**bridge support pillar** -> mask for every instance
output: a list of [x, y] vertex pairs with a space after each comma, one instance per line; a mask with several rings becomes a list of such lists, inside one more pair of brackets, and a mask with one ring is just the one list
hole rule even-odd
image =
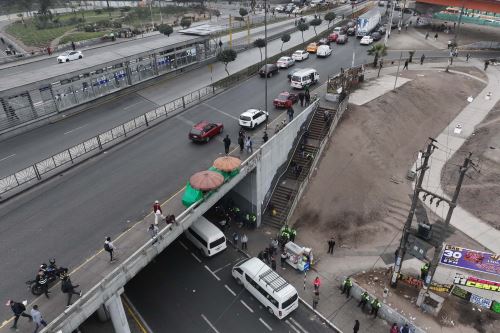
[[131, 333], [128, 323], [127, 319], [123, 305], [120, 295], [123, 291], [122, 289], [105, 302], [105, 304], [109, 312], [115, 332], [116, 333]]

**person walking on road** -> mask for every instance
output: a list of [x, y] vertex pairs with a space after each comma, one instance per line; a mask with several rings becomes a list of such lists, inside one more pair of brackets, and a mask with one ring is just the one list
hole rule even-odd
[[238, 233], [234, 232], [233, 235], [233, 244], [236, 249], [237, 249], [239, 236]]
[[246, 234], [243, 234], [242, 238], [241, 239], [241, 249], [243, 250], [247, 250], [247, 246], [248, 238]]
[[466, 62], [468, 62], [470, 58], [470, 54], [468, 52], [466, 55]]
[[289, 120], [290, 123], [293, 119], [294, 114], [294, 110], [292, 106], [290, 106], [287, 111], [288, 116]]
[[331, 238], [328, 242], [328, 252], [329, 254], [333, 254], [335, 243], [335, 241], [333, 237], [331, 237]]
[[271, 258], [271, 267], [275, 272], [277, 267], [275, 255], [272, 255]]
[[355, 320], [355, 324], [353, 328], [353, 333], [358, 333], [358, 332], [360, 328], [360, 324], [358, 320]]
[[436, 31], [436, 34], [434, 36], [434, 40], [437, 41], [438, 37], [438, 33]]
[[429, 32], [427, 32], [425, 36], [426, 41], [427, 40], [429, 36]]
[[61, 287], [61, 291], [65, 294], [67, 294], [67, 303], [66, 307], [69, 307], [71, 304], [71, 300], [73, 295], [77, 295], [81, 297], [82, 295], [82, 291], [75, 291], [75, 288], [79, 287], [79, 285], [73, 285], [70, 278], [68, 274], [65, 274], [62, 278]]
[[304, 105], [304, 100], [305, 96], [304, 92], [300, 91], [302, 92], [299, 92], [298, 97], [300, 102], [300, 106], [303, 107]]
[[76, 50], [76, 46], [73, 40], [71, 43], [72, 50], [75, 51]]
[[342, 294], [344, 294], [345, 293], [347, 298], [349, 298], [350, 294], [350, 291], [352, 287], [352, 282], [350, 278], [348, 277], [343, 281], [342, 286]]
[[285, 269], [285, 266], [287, 257], [288, 257], [286, 252], [284, 250], [281, 254], [281, 265], [282, 269]]
[[244, 149], [244, 136], [240, 135], [238, 137], [238, 144], [240, 148], [240, 153], [242, 153]]
[[363, 311], [365, 306], [369, 303], [370, 299], [370, 297], [367, 291], [364, 291], [362, 295], [361, 294], [361, 299], [359, 303], [358, 302], [358, 307], [361, 307], [362, 312]]
[[380, 302], [377, 297], [376, 299], [373, 300], [371, 304], [371, 314], [375, 315], [373, 316], [376, 317], [377, 317], [378, 313], [378, 309], [379, 310], [381, 306]]
[[269, 138], [267, 132], [265, 131], [264, 130], [263, 141], [265, 144], [267, 142]]
[[313, 309], [317, 309], [316, 308], [318, 304], [320, 299], [319, 296], [319, 291], [315, 291], [313, 295]]
[[152, 240], [153, 240], [152, 244], [156, 244], [158, 240], [157, 238], [159, 231], [159, 229], [157, 225], [155, 224], [150, 224], [150, 226], [148, 228], [148, 233], [149, 233]]
[[486, 71], [489, 65], [489, 60], [486, 60], [484, 64], [484, 71]]
[[310, 95], [308, 87], [304, 94], [305, 98], [305, 106], [309, 106], [310, 102]]
[[420, 59], [420, 64], [423, 65], [425, 58], [425, 54], [422, 54], [421, 58]]
[[321, 282], [319, 276], [317, 276], [314, 280], [313, 282], [314, 290], [319, 292], [319, 288], [321, 284]]
[[404, 65], [403, 70], [406, 70], [404, 69], [408, 70], [408, 66], [409, 62], [408, 59], [406, 59]]
[[225, 154], [228, 155], [229, 153], [229, 151], [231, 143], [231, 138], [230, 140], [229, 135], [226, 135], [226, 136], [223, 140], [225, 150]]
[[112, 262], [116, 260], [113, 256], [115, 248], [115, 247], [111, 240], [111, 236], [110, 238], [109, 236], [105, 238], [104, 246], [104, 250], [109, 253], [110, 257], [110, 262]]
[[253, 144], [252, 140], [250, 136], [248, 136], [245, 142], [245, 146], [247, 151], [247, 153], [253, 153]]
[[33, 307], [30, 313], [33, 321], [35, 325], [35, 328], [34, 333], [37, 333], [38, 331], [42, 326], [46, 328], [47, 324], [43, 317], [41, 313], [38, 309], [38, 305], [33, 305]]
[[17, 324], [20, 316], [29, 318], [29, 322], [33, 320], [32, 316], [26, 313], [26, 309], [27, 301], [23, 301], [22, 303], [13, 301], [14, 300], [8, 300], [7, 304], [11, 309], [15, 317], [13, 326], [10, 328], [17, 330]]
[[155, 215], [154, 220], [154, 224], [157, 225], [158, 225], [160, 217], [161, 218], [163, 218], [163, 214], [162, 210], [161, 205], [160, 205], [158, 200], [156, 200], [153, 206], [153, 212]]
[[401, 328], [400, 332], [403, 333], [410, 333], [410, 329], [408, 324], [406, 324]]

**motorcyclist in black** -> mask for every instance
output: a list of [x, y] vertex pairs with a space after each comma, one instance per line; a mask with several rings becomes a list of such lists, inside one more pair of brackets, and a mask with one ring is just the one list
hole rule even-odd
[[42, 270], [41, 268], [36, 277], [36, 281], [37, 283], [41, 288], [46, 297], [49, 298], [48, 283], [48, 279], [47, 275], [43, 269]]

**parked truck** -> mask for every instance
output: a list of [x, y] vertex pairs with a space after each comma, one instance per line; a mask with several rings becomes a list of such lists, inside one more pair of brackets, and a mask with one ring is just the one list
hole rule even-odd
[[373, 9], [358, 17], [357, 21], [356, 36], [360, 38], [371, 33], [378, 25], [380, 23], [381, 17], [380, 11], [376, 8]]

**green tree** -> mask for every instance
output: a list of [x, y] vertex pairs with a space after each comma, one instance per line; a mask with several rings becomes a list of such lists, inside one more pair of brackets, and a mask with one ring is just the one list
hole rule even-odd
[[301, 22], [301, 23], [298, 24], [297, 27], [298, 30], [301, 31], [303, 43], [305, 42], [304, 37], [304, 31], [310, 30], [309, 29], [309, 25], [306, 23]]
[[368, 55], [373, 55], [374, 57], [373, 66], [376, 67], [377, 67], [378, 59], [381, 57], [385, 56], [387, 53], [387, 48], [384, 44], [380, 43], [379, 43], [371, 46], [371, 48], [367, 50]]
[[235, 50], [231, 49], [226, 49], [222, 51], [217, 55], [217, 60], [225, 64], [225, 70], [228, 76], [230, 75], [228, 70], [227, 67], [229, 63], [237, 59], [237, 53]]
[[241, 17], [243, 21], [244, 19], [244, 17], [248, 15], [248, 11], [244, 8], [240, 8], [239, 10], [239, 14]]
[[316, 27], [322, 24], [322, 20], [319, 18], [315, 18], [310, 21], [310, 25], [313, 26], [314, 31], [316, 36], [317, 36], [317, 34]]
[[43, 16], [47, 16], [47, 17], [51, 16], [51, 14], [50, 9], [52, 5], [52, 1], [50, 0], [39, 0], [39, 9], [38, 13]]
[[185, 29], [189, 28], [191, 24], [191, 19], [187, 18], [188, 17], [183, 17], [181, 20], [180, 25]]
[[336, 14], [333, 12], [329, 12], [325, 14], [324, 18], [327, 22], [328, 20], [328, 29], [332, 21], [334, 21], [336, 17]]
[[281, 36], [282, 45], [280, 51], [282, 52], [283, 47], [284, 43], [285, 43], [289, 42], [291, 38], [290, 34], [289, 34], [286, 33]]
[[263, 60], [262, 57], [262, 48], [266, 46], [266, 41], [264, 39], [260, 38], [258, 39], [256, 39], [253, 43], [254, 46], [259, 48], [261, 61]]
[[173, 27], [167, 24], [160, 24], [158, 27], [159, 32], [167, 36], [168, 38], [173, 32]]

